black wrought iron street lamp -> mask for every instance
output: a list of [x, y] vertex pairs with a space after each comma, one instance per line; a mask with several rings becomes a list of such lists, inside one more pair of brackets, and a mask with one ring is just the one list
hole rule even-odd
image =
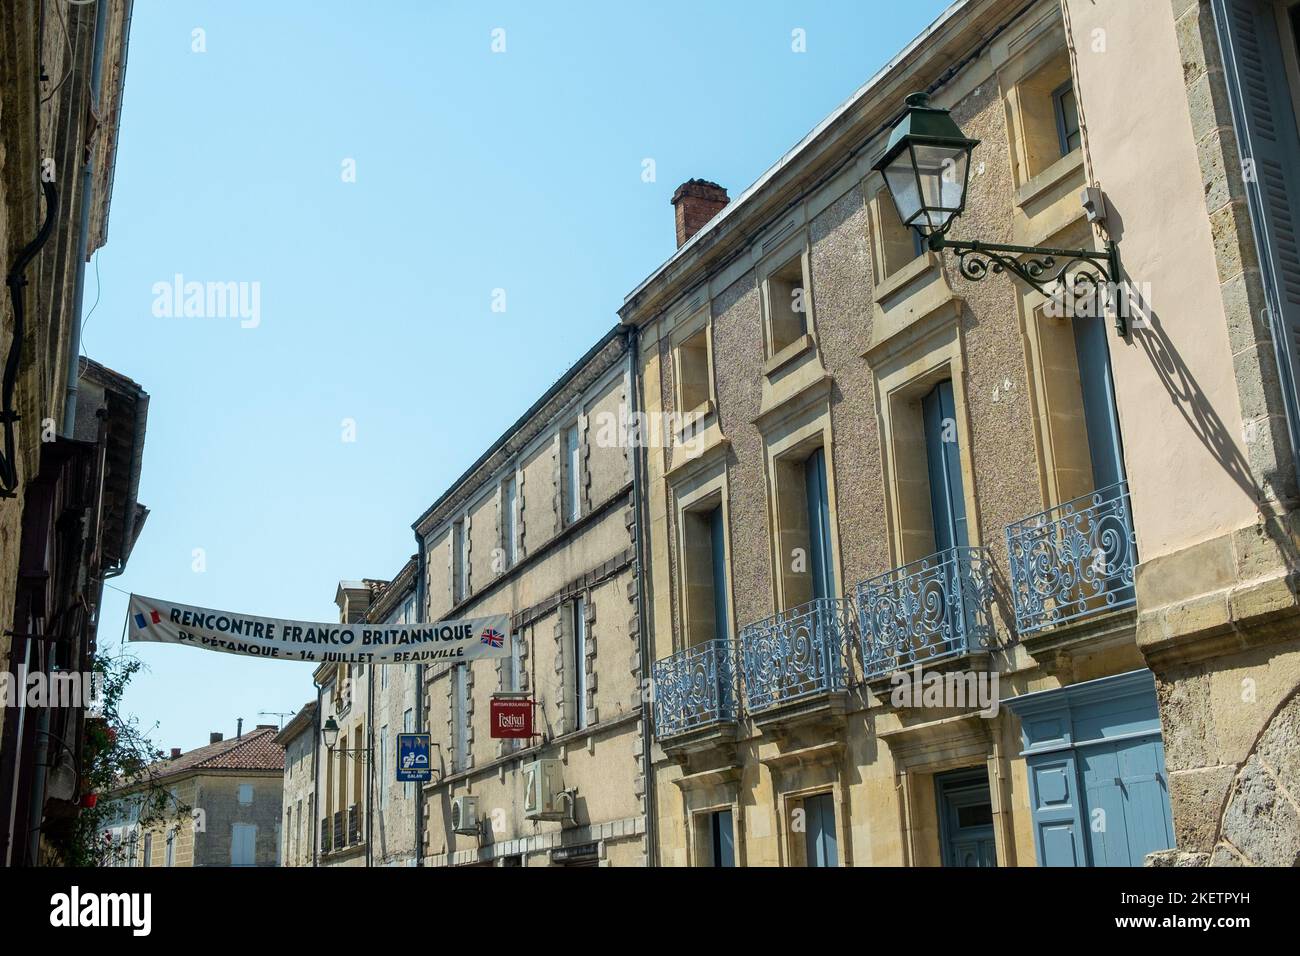
[[[906, 98], [907, 112], [893, 128], [884, 154], [873, 168], [882, 173], [903, 224], [918, 231], [933, 251], [951, 250], [957, 255], [962, 276], [976, 282], [991, 274], [1012, 273], [1047, 297], [1068, 290], [1077, 301], [1109, 302], [1108, 292], [1114, 288], [1118, 296], [1121, 276], [1118, 249], [1114, 240], [1108, 240], [1104, 250], [1063, 249], [947, 239], [947, 231], [965, 209], [972, 153], [980, 141], [967, 138], [946, 109], [931, 106], [927, 93], [914, 93]], [[1128, 334], [1123, 303], [1115, 301], [1115, 329], [1120, 336]]]
[[340, 729], [334, 717], [330, 716], [322, 727], [322, 736], [328, 750], [342, 754], [349, 754], [365, 763], [373, 753], [373, 748], [369, 747], [357, 748], [336, 747]]

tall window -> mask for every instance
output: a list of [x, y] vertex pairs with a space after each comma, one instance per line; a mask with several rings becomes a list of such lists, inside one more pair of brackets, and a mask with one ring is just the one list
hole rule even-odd
[[148, 867], [152, 866], [152, 833], [146, 833], [143, 842], [143, 866]]
[[168, 830], [166, 835], [165, 858], [165, 867], [173, 867], [175, 863], [175, 847], [177, 832], [175, 828]]
[[708, 826], [710, 845], [710, 865], [714, 867], [735, 867], [734, 831], [732, 810], [728, 809], [708, 814]]
[[935, 551], [968, 546], [967, 527], [952, 384], [950, 380], [944, 380], [922, 399], [922, 405]]
[[454, 667], [452, 678], [454, 682], [453, 693], [454, 755], [454, 770], [459, 771], [467, 769], [469, 752], [469, 720], [468, 707], [469, 701], [468, 664], [459, 664]]
[[503, 533], [505, 538], [504, 547], [508, 567], [512, 567], [518, 562], [517, 505], [517, 481], [516, 476], [512, 474], [505, 484]]
[[808, 309], [807, 290], [803, 266], [803, 257], [801, 253], [772, 273], [766, 281], [766, 301], [768, 312], [769, 352], [774, 355], [801, 338], [808, 332], [807, 313]]
[[232, 828], [231, 849], [231, 866], [254, 866], [256, 861], [255, 853], [257, 826], [252, 824], [234, 824]]
[[[414, 713], [413, 709], [406, 709], [403, 714], [403, 733], [414, 733]], [[414, 795], [414, 784], [410, 782], [404, 783], [404, 798], [411, 799]]]
[[566, 523], [575, 522], [581, 515], [581, 463], [578, 425], [574, 425], [564, 431], [564, 515]]
[[379, 808], [382, 812], [387, 808], [388, 798], [388, 724], [381, 725], [378, 752], [378, 779], [377, 783], [379, 794]]
[[1072, 81], [1068, 81], [1053, 91], [1053, 102], [1061, 153], [1063, 157], [1078, 148], [1081, 143], [1081, 135], [1077, 103]]
[[711, 397], [710, 376], [710, 360], [707, 327], [703, 327], [687, 337], [676, 349], [676, 365], [678, 409], [682, 414], [690, 414], [705, 405]]
[[238, 788], [238, 800], [240, 804], [246, 806], [252, 804], [254, 797], [254, 789], [252, 784], [240, 784]]
[[572, 622], [574, 677], [573, 684], [575, 701], [574, 708], [574, 726], [576, 730], [584, 729], [587, 725], [586, 703], [587, 689], [586, 659], [587, 643], [587, 628], [585, 611], [586, 599], [578, 596], [571, 604]]
[[729, 637], [729, 624], [725, 553], [725, 529], [722, 505], [718, 504], [710, 508], [688, 511], [683, 515], [684, 535], [684, 559], [681, 579], [685, 593], [687, 643], [692, 646], [716, 639]]
[[466, 538], [463, 521], [457, 521], [453, 523], [452, 546], [452, 563], [453, 603], [459, 603], [468, 597], [469, 593], [468, 582], [468, 563], [466, 559]]
[[1090, 461], [1093, 473], [1093, 490], [1107, 489], [1122, 480], [1122, 447], [1113, 394], [1113, 386], [1106, 335], [1106, 323], [1097, 317], [1077, 317], [1072, 321]]
[[808, 797], [803, 800], [805, 865], [809, 867], [838, 867], [837, 839], [833, 799], [829, 792]]
[[818, 448], [807, 459], [804, 464], [805, 492], [808, 512], [809, 544], [808, 563], [813, 576], [813, 599], [823, 599], [832, 597], [836, 591], [830, 547], [830, 531], [828, 490], [824, 449]]

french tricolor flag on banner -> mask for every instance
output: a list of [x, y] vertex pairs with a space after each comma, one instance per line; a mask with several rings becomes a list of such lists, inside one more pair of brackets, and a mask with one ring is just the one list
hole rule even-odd
[[155, 610], [150, 610], [147, 617], [142, 613], [136, 613], [134, 617], [137, 628], [140, 629], [147, 627], [150, 623], [155, 624], [159, 624], [161, 620], [160, 614]]

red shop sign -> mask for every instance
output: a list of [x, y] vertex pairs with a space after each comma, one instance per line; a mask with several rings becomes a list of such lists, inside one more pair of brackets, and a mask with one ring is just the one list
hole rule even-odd
[[491, 738], [531, 738], [533, 734], [532, 724], [533, 710], [533, 700], [525, 698], [492, 697], [490, 704]]

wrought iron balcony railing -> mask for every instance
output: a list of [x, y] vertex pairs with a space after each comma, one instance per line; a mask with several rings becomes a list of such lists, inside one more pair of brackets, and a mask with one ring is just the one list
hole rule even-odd
[[749, 712], [754, 713], [811, 695], [843, 689], [845, 685], [845, 626], [844, 603], [841, 599], [817, 599], [745, 627], [740, 634], [740, 651], [745, 703]]
[[1135, 604], [1134, 573], [1136, 550], [1127, 483], [1120, 482], [1009, 525], [1006, 529], [1017, 630], [1022, 635], [1093, 614]]
[[954, 548], [937, 553], [857, 584], [854, 597], [858, 616], [864, 676], [870, 680], [919, 663], [927, 663], [988, 648], [993, 636], [988, 612], [991, 595], [988, 553], [982, 548]]
[[711, 640], [655, 662], [653, 669], [655, 701], [655, 731], [658, 739], [664, 739], [719, 722], [734, 722], [737, 718], [737, 694], [733, 644], [728, 640]]

